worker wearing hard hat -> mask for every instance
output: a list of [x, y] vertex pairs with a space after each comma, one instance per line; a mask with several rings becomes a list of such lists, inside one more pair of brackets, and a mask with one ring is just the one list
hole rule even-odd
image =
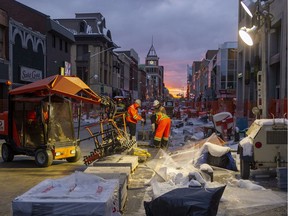
[[164, 107], [162, 106], [161, 105], [159, 101], [158, 100], [154, 100], [153, 105], [153, 113], [151, 117], [151, 123], [152, 131], [155, 135], [156, 127], [157, 129], [156, 120], [156, 113], [159, 111], [166, 114], [166, 111]]
[[127, 113], [126, 116], [126, 120], [129, 130], [130, 135], [130, 139], [136, 141], [136, 125], [138, 121], [140, 121], [145, 122], [145, 121], [138, 113], [138, 108], [142, 107], [141, 106], [141, 100], [137, 99], [136, 99], [134, 103], [128, 107]]
[[154, 139], [154, 143], [153, 143], [155, 147], [160, 147], [164, 149], [167, 149], [168, 145], [168, 140], [170, 135], [171, 125], [171, 121], [170, 117], [166, 114], [158, 110], [158, 112], [156, 112], [156, 122], [155, 122], [157, 126], [155, 133]]
[[166, 110], [161, 104], [158, 100], [154, 100], [153, 104], [153, 108], [154, 107], [156, 112], [160, 111], [161, 112], [166, 114]]

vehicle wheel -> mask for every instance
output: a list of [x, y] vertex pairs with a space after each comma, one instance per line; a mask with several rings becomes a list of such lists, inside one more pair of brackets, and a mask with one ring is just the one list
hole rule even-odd
[[240, 174], [242, 179], [249, 179], [250, 173], [250, 165], [249, 161], [244, 160], [240, 158]]
[[2, 146], [1, 152], [2, 154], [2, 158], [4, 162], [9, 162], [13, 161], [14, 157], [14, 154], [12, 149], [7, 143], [3, 143]]
[[81, 150], [79, 146], [77, 146], [75, 150], [76, 152], [75, 151], [75, 155], [76, 156], [67, 158], [65, 159], [69, 162], [77, 162], [81, 157]]
[[50, 150], [40, 149], [36, 151], [35, 156], [35, 161], [37, 166], [42, 167], [47, 167], [51, 165], [53, 161], [53, 155], [51, 151]]

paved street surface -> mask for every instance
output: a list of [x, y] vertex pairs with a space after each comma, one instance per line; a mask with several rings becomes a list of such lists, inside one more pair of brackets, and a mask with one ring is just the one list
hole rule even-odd
[[[12, 163], [6, 163], [2, 162], [2, 158], [0, 158], [0, 183], [2, 187], [0, 191], [0, 216], [8, 216], [12, 215], [11, 203], [13, 199], [22, 194], [44, 180], [50, 178], [58, 178], [66, 176], [76, 171], [84, 171], [86, 167], [81, 160], [76, 163], [69, 163], [65, 161], [54, 161], [51, 167], [43, 168], [39, 168], [35, 165], [34, 158], [23, 156], [16, 156]], [[148, 180], [155, 174], [153, 170], [145, 165], [147, 163], [140, 163], [132, 175], [128, 191], [128, 199], [125, 207], [124, 208], [123, 215], [132, 216], [139, 215], [145, 215], [143, 204], [143, 200], [149, 200], [150, 196], [146, 192]], [[270, 188], [275, 191], [281, 196], [287, 199], [287, 195], [285, 191], [278, 191], [276, 178], [264, 178], [256, 180], [266, 188]], [[278, 207], [278, 208], [269, 209], [260, 213], [248, 214], [254, 216], [274, 216], [287, 215], [287, 206]], [[93, 140], [88, 140], [81, 143], [81, 148], [83, 155], [88, 155], [94, 148]], [[239, 172], [226, 172], [222, 170], [215, 171], [215, 181], [218, 177], [219, 182], [223, 178], [228, 178], [231, 176], [239, 175]], [[243, 215], [243, 212], [232, 211], [234, 212], [226, 211], [220, 202], [218, 213], [219, 216], [230, 215]], [[152, 154], [151, 160], [158, 153], [158, 149], [148, 148], [148, 151]], [[81, 132], [81, 137], [87, 137], [87, 135], [83, 129]], [[149, 128], [149, 125], [144, 126]], [[146, 146], [142, 148], [147, 148]]]
[[1, 187], [0, 194], [0, 216], [8, 216], [12, 215], [11, 203], [13, 199], [27, 191], [41, 182], [46, 179], [51, 178], [53, 179], [63, 177], [69, 175], [77, 170], [82, 172], [86, 167], [82, 161], [75, 163], [68, 163], [65, 161], [55, 161], [52, 166], [45, 168], [39, 168], [36, 166], [33, 158], [21, 156], [16, 156], [12, 163], [3, 163], [1, 157], [0, 168], [0, 183]]

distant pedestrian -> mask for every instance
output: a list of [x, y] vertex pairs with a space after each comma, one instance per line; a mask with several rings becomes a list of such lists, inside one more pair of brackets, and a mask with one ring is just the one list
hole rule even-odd
[[136, 141], [136, 125], [138, 121], [140, 121], [145, 122], [145, 121], [138, 113], [138, 108], [142, 107], [141, 106], [141, 100], [137, 99], [136, 99], [134, 103], [128, 107], [126, 117], [127, 127], [128, 125], [130, 135], [130, 139]]

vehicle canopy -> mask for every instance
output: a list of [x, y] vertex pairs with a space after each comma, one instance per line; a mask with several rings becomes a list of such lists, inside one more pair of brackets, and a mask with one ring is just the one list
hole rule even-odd
[[56, 94], [68, 97], [85, 102], [97, 104], [101, 103], [102, 97], [97, 94], [93, 91], [79, 78], [74, 76], [70, 76], [54, 75], [38, 81], [16, 88], [9, 91], [9, 95], [26, 95], [33, 94], [39, 96], [44, 96]]
[[254, 140], [258, 134], [260, 130], [262, 127], [277, 126], [281, 126], [288, 125], [288, 121], [287, 119], [283, 119], [277, 118], [279, 119], [256, 119], [249, 128], [247, 132], [246, 133], [248, 136]]

